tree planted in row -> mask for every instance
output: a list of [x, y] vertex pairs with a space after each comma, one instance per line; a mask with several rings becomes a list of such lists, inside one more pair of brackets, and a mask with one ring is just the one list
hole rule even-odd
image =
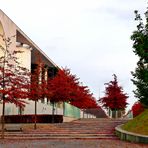
[[105, 91], [105, 96], [99, 99], [99, 101], [103, 106], [104, 107], [108, 109], [108, 108], [113, 111], [124, 110], [126, 108], [127, 104], [127, 98], [128, 98], [127, 94], [123, 92], [123, 88], [122, 87], [118, 85], [117, 77], [114, 73], [113, 77], [114, 75], [114, 80], [109, 82], [110, 83], [105, 83], [106, 86]]
[[95, 99], [90, 92], [90, 91], [88, 88], [88, 87], [80, 85], [79, 79], [76, 76], [76, 75], [71, 74], [69, 69], [65, 68], [66, 69], [60, 69], [57, 74], [54, 78], [49, 80], [48, 83], [48, 94], [49, 92], [48, 97], [49, 98], [51, 102], [68, 102], [73, 105], [80, 108], [84, 109], [85, 108], [93, 108], [97, 107], [97, 104]]
[[22, 108], [23, 107], [25, 106], [25, 100], [28, 96], [28, 90], [27, 92], [29, 81], [29, 76], [30, 72], [25, 68], [21, 66], [21, 65], [18, 61], [18, 57], [17, 59], [18, 54], [22, 53], [22, 51], [16, 50], [10, 51], [9, 47], [11, 43], [11, 38], [6, 38], [2, 35], [0, 35], [1, 39], [2, 42], [3, 40], [3, 44], [0, 45], [0, 91], [1, 97], [0, 99], [2, 103], [2, 120], [1, 118], [2, 124], [2, 138], [4, 138], [4, 134], [5, 120], [4, 115], [5, 117], [5, 104], [8, 103], [13, 103], [17, 106]]
[[87, 86], [78, 85], [76, 91], [76, 99], [71, 101], [70, 103], [75, 106], [82, 109], [97, 108], [98, 108], [98, 104], [96, 102], [95, 98], [94, 98], [92, 93], [90, 93], [90, 91]]

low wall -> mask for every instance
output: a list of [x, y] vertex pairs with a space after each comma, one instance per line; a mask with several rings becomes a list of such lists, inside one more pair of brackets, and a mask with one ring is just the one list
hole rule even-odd
[[126, 131], [121, 128], [122, 125], [120, 125], [116, 127], [115, 130], [117, 136], [122, 140], [133, 142], [142, 143], [148, 143], [148, 136], [147, 135], [143, 135], [130, 132]]
[[[31, 115], [5, 115], [5, 123], [34, 123], [35, 119], [35, 115], [33, 114]], [[51, 115], [41, 114], [43, 115], [36, 115], [36, 122], [39, 123], [52, 123], [53, 121], [53, 116]], [[63, 121], [63, 115], [54, 115], [54, 123], [62, 123]]]
[[65, 116], [63, 116], [63, 122], [70, 122], [76, 120], [80, 119], [78, 118], [71, 117]]
[[80, 109], [68, 103], [64, 102], [64, 115], [65, 117], [76, 118], [80, 118]]

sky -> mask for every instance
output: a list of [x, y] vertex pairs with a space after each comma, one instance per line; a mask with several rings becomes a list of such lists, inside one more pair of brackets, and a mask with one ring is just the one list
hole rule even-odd
[[113, 74], [116, 74], [119, 82], [119, 85], [123, 87], [124, 92], [128, 94], [129, 98], [127, 100], [129, 104], [127, 109], [129, 109], [133, 104], [137, 100], [132, 92], [135, 88], [131, 81], [131, 71], [135, 71], [136, 64], [138, 57], [133, 52], [132, 46], [133, 42], [129, 39], [135, 29], [136, 31], [136, 26], [134, 10], [138, 10], [143, 15], [147, 6], [147, 0], [20, 0], [0, 0], [0, 9], [10, 17], [20, 29], [44, 51], [50, 59], [60, 67], [66, 67], [70, 68], [72, 74], [76, 75], [84, 85], [88, 86], [91, 91], [97, 99], [104, 96], [105, 87], [103, 83], [107, 83], [113, 79]]

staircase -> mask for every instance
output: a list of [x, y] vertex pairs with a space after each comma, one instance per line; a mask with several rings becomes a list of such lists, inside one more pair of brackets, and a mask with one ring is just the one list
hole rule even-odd
[[41, 130], [39, 129], [30, 131], [16, 132], [6, 132], [5, 134], [5, 138], [8, 139], [56, 139], [54, 140], [61, 139], [81, 139], [85, 140], [102, 139], [118, 139], [115, 135], [114, 131], [116, 126], [118, 125], [126, 122], [126, 120], [109, 119], [105, 118], [100, 118], [96, 119], [84, 119], [78, 120], [68, 123], [62, 123], [52, 124], [53, 128], [49, 128], [49, 130]]

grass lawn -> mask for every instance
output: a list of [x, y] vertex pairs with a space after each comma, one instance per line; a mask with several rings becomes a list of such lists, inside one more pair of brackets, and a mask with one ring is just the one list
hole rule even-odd
[[148, 109], [145, 110], [145, 111], [133, 119], [129, 121], [125, 124], [122, 126], [122, 130], [123, 129], [127, 131], [136, 133], [146, 135], [148, 135]]

